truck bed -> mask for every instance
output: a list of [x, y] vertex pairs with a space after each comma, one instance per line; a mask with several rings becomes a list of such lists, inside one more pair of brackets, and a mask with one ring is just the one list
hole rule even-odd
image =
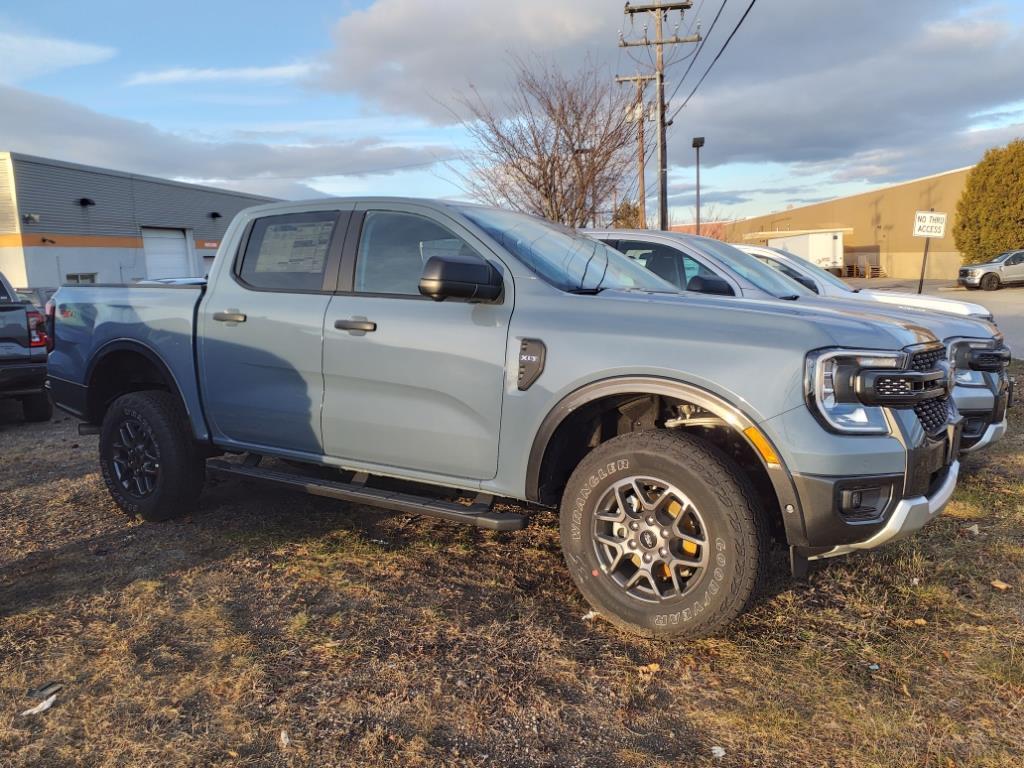
[[197, 306], [205, 290], [205, 283], [172, 284], [141, 283], [130, 285], [87, 285], [62, 287], [55, 295], [55, 345], [49, 361], [49, 379], [55, 402], [61, 408], [81, 417], [87, 412], [86, 390], [92, 368], [104, 356], [123, 350], [150, 352], [154, 361], [164, 366], [180, 392], [197, 436], [205, 440], [207, 429], [201, 411], [194, 360], [195, 316]]

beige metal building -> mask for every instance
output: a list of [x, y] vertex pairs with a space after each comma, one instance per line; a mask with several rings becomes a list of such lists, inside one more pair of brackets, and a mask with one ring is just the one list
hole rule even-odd
[[266, 202], [271, 198], [14, 153], [0, 152], [0, 270], [16, 288], [55, 287], [67, 283], [123, 283], [145, 278], [204, 276], [230, 220], [242, 209]]
[[952, 235], [957, 203], [964, 188], [971, 167], [967, 167], [890, 186], [867, 192], [730, 223], [726, 226], [725, 239], [729, 241], [766, 244], [770, 239], [822, 231], [843, 231], [845, 265], [860, 267], [870, 274], [870, 267], [881, 268], [875, 271], [895, 278], [913, 278], [920, 274], [924, 240], [912, 235], [915, 211], [932, 209], [949, 214], [945, 237], [931, 240], [926, 277], [944, 279], [955, 278], [962, 259]]

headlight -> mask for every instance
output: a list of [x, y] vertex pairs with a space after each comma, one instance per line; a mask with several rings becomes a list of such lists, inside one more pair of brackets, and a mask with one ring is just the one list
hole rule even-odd
[[972, 387], [982, 387], [987, 385], [984, 375], [984, 371], [997, 372], [1003, 369], [1009, 360], [1009, 352], [994, 339], [985, 340], [979, 339], [946, 339], [949, 363], [955, 370], [955, 380], [958, 385]]
[[828, 429], [843, 433], [866, 434], [884, 434], [889, 432], [882, 406], [864, 403], [858, 387], [861, 372], [871, 369], [903, 369], [905, 355], [899, 352], [880, 352], [860, 350], [828, 349], [810, 353], [807, 358], [805, 388], [808, 405]]

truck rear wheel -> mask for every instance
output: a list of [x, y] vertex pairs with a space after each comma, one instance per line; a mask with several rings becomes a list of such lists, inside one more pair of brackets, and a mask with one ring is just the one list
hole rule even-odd
[[570, 477], [563, 496], [560, 529], [563, 552], [572, 577], [588, 602], [602, 615], [621, 628], [653, 637], [701, 636], [715, 632], [744, 611], [764, 579], [768, 556], [768, 536], [764, 516], [750, 483], [735, 462], [713, 446], [690, 436], [662, 431], [625, 434], [603, 443], [586, 456]]
[[45, 422], [51, 420], [53, 413], [53, 407], [48, 392], [43, 391], [38, 393], [24, 397], [22, 400], [22, 407], [24, 418], [29, 422]]
[[99, 445], [101, 472], [111, 495], [125, 513], [150, 521], [163, 521], [192, 512], [200, 495], [205, 477], [205, 462], [194, 444], [186, 414], [175, 396], [163, 391], [143, 391], [120, 396], [108, 409], [101, 426]]

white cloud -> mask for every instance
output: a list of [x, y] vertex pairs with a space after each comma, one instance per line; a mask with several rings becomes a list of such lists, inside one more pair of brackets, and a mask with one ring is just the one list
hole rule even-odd
[[[819, 0], [777, 0], [756, 6], [714, 69], [670, 130], [670, 164], [679, 167], [692, 163], [691, 136], [709, 137], [701, 159], [709, 166], [743, 162], [787, 164], [793, 172], [818, 163], [845, 170], [836, 177], [880, 181], [943, 170], [977, 160], [983, 148], [967, 138], [970, 127], [991, 127], [978, 113], [1005, 113], [1005, 105], [1019, 100], [1024, 74], [1024, 25], [1003, 6], [947, 0], [864, 0], [854, 3], [824, 3]], [[352, 93], [386, 113], [412, 115], [447, 124], [455, 118], [444, 106], [472, 85], [483, 98], [501, 103], [509, 80], [509, 53], [530, 61], [537, 57], [568, 68], [584, 66], [587, 59], [613, 73], [628, 74], [649, 63], [643, 48], [618, 49], [619, 28], [627, 38], [642, 38], [645, 19], [638, 15], [633, 29], [622, 15], [622, 0], [530, 0], [482, 5], [476, 0], [451, 0], [429, 4], [416, 0], [377, 0], [339, 20], [333, 29], [334, 46], [314, 80], [326, 89]], [[678, 104], [710, 63], [747, 4], [728, 5], [686, 82], [672, 101]], [[704, 33], [720, 3], [705, 3], [700, 16]], [[669, 67], [667, 82], [671, 94], [687, 62]], [[1020, 123], [1020, 115], [1000, 115], [998, 126]], [[682, 31], [698, 15], [696, 7], [685, 15]], [[670, 59], [689, 52], [678, 46], [669, 52]], [[993, 140], [1006, 132], [983, 134]], [[943, 151], [921, 152], [923, 146]], [[670, 31], [679, 18], [672, 14]]]
[[508, 83], [510, 54], [530, 58], [538, 55], [573, 68], [582, 65], [588, 53], [615, 53], [623, 6], [621, 0], [522, 0], [482, 3], [477, 0], [448, 0], [426, 3], [421, 0], [377, 0], [366, 8], [351, 12], [338, 21], [333, 31], [334, 49], [325, 58], [323, 71], [314, 76], [325, 89], [353, 92], [389, 113], [422, 115], [435, 122], [453, 122], [448, 108], [455, 93], [466, 90], [470, 82], [484, 98], [499, 97]]
[[215, 68], [173, 68], [156, 71], [136, 73], [125, 82], [131, 86], [180, 83], [235, 81], [233, 82], [259, 82], [293, 80], [308, 77], [314, 68], [308, 63], [295, 63], [291, 64], [261, 67]]
[[101, 62], [111, 58], [117, 53], [114, 48], [62, 39], [24, 34], [0, 32], [0, 83], [12, 84], [61, 70]]
[[399, 146], [373, 134], [313, 144], [271, 144], [252, 141], [216, 141], [184, 136], [158, 129], [148, 123], [102, 114], [67, 101], [0, 84], [0, 98], [4, 119], [0, 121], [0, 146], [5, 150], [55, 157], [74, 162], [172, 178], [215, 179], [243, 189], [308, 194], [299, 183], [335, 176], [364, 177], [416, 167], [427, 167], [450, 158], [454, 154], [450, 146], [426, 143], [415, 146]]

